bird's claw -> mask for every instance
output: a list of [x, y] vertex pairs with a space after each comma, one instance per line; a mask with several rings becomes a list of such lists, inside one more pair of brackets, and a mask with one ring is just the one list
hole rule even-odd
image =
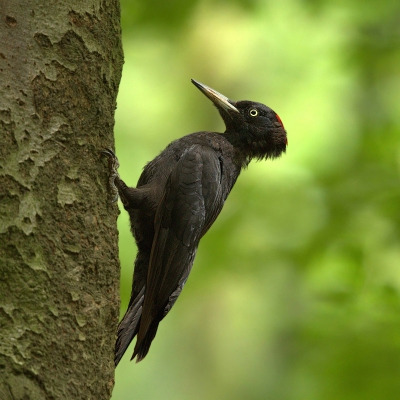
[[117, 171], [120, 165], [118, 159], [115, 154], [112, 150], [107, 148], [107, 149], [102, 150], [101, 153], [108, 158], [109, 176], [109, 185], [111, 190], [113, 194], [115, 194], [112, 200], [111, 199], [111, 203], [113, 203], [117, 201], [119, 196], [118, 189], [115, 184], [115, 179], [120, 176], [119, 175]]

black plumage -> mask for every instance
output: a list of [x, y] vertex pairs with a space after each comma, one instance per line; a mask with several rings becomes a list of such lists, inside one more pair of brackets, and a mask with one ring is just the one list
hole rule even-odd
[[234, 102], [210, 88], [196, 81], [191, 81], [214, 103], [226, 125], [226, 133], [198, 132], [183, 137], [173, 142], [159, 155], [145, 166], [136, 188], [127, 187], [117, 173], [118, 161], [111, 149], [102, 152], [109, 158], [110, 185], [119, 197], [130, 216], [131, 228], [137, 244], [138, 252], [135, 262], [131, 299], [127, 310], [119, 325], [115, 351], [115, 364], [117, 365], [133, 338], [138, 336], [132, 359], [137, 356], [137, 362], [145, 357], [155, 336], [159, 324], [175, 303], [189, 275], [201, 237], [207, 232], [219, 214], [226, 199], [241, 171], [253, 158], [259, 159], [276, 158], [286, 151], [287, 135], [281, 120], [273, 110], [262, 104], [249, 101]]

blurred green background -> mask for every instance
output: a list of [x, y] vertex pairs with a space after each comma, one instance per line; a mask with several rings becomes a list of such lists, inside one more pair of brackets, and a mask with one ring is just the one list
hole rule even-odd
[[[267, 104], [279, 114], [288, 131], [288, 152], [277, 161], [254, 162], [242, 173], [216, 223], [201, 242], [192, 273], [179, 300], [161, 326], [147, 358], [138, 365], [129, 361], [133, 345], [117, 368], [113, 400], [138, 399], [191, 399], [354, 400], [400, 399], [400, 1], [355, 0], [279, 1], [236, 0], [232, 1], [191, 0], [185, 1], [121, 0], [125, 62], [116, 115], [116, 149], [121, 164], [120, 173], [125, 182], [134, 187], [145, 163], [155, 157], [170, 141], [197, 130], [223, 131], [223, 123], [211, 103], [189, 81], [193, 77], [235, 100], [250, 99]], [[135, 248], [124, 209], [119, 217], [122, 313], [126, 308], [129, 297]]]

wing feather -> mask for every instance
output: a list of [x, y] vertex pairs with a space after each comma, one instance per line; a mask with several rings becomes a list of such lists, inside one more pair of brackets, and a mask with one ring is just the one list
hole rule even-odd
[[168, 312], [179, 295], [189, 275], [200, 239], [208, 229], [221, 210], [224, 202], [221, 186], [222, 170], [218, 155], [212, 148], [199, 145], [192, 145], [182, 156], [169, 176], [163, 198], [157, 210], [155, 221], [155, 234], [153, 242], [148, 271], [146, 289], [137, 341], [135, 348], [134, 356], [139, 353], [138, 358], [148, 352], [140, 349], [142, 343], [147, 343], [146, 334], [154, 336], [159, 322]]

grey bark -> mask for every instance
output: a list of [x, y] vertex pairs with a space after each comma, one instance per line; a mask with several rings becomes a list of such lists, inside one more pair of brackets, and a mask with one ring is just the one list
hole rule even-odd
[[113, 350], [119, 307], [119, 268], [116, 225], [117, 207], [108, 202], [106, 161], [100, 158], [100, 149], [113, 146], [114, 113], [123, 60], [121, 41], [119, 1], [115, 0], [71, 0], [65, 1], [25, 0], [14, 1], [0, 0], [0, 301], [0, 399], [110, 399], [114, 379]]

